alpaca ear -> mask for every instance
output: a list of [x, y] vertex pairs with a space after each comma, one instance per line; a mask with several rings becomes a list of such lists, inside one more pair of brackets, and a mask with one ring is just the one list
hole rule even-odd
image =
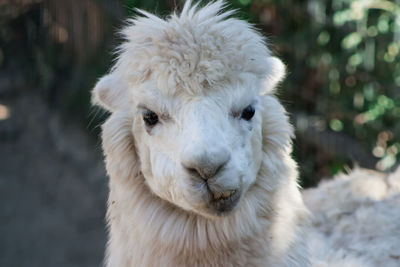
[[267, 60], [266, 64], [268, 65], [268, 73], [263, 82], [263, 87], [260, 93], [262, 95], [269, 94], [273, 93], [278, 85], [285, 77], [286, 72], [286, 68], [282, 61], [276, 57], [269, 57]]
[[97, 83], [95, 87], [92, 92], [92, 104], [99, 106], [111, 112], [127, 108], [129, 105], [129, 95], [128, 86], [122, 79], [118, 79], [114, 74], [109, 74], [102, 77]]

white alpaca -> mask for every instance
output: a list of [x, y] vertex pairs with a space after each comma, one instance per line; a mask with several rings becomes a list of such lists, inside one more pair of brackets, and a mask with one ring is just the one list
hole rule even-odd
[[102, 78], [95, 87], [93, 94], [94, 102], [110, 111], [112, 115], [103, 126], [103, 146], [110, 183], [108, 207], [109, 239], [106, 258], [106, 266], [308, 266], [308, 258], [303, 229], [307, 222], [307, 212], [298, 189], [296, 164], [290, 156], [293, 131], [283, 108], [273, 94], [273, 89], [284, 75], [283, 63], [272, 56], [261, 35], [245, 22], [229, 17], [233, 12], [222, 12], [223, 3], [219, 1], [200, 8], [187, 1], [180, 15], [173, 14], [166, 21], [141, 11], [144, 16], [135, 19], [122, 31], [126, 41], [120, 47], [118, 59], [110, 74]]
[[283, 108], [273, 94], [273, 89], [285, 74], [283, 64], [276, 58], [272, 57], [261, 36], [247, 23], [229, 17], [233, 12], [222, 12], [223, 4], [219, 1], [199, 9], [187, 1], [181, 14], [170, 16], [166, 21], [142, 11], [143, 16], [132, 21], [123, 32], [125, 40], [120, 49], [118, 59], [112, 71], [98, 82], [93, 93], [93, 102], [112, 112], [111, 116], [103, 126], [103, 145], [107, 171], [110, 177], [110, 192], [108, 204], [109, 241], [107, 247], [106, 266], [310, 266], [399, 266], [400, 214], [400, 170], [387, 178], [357, 170], [348, 177], [341, 177], [304, 192], [307, 205], [313, 213], [312, 227], [308, 229], [308, 213], [298, 188], [296, 165], [290, 156], [293, 131]]

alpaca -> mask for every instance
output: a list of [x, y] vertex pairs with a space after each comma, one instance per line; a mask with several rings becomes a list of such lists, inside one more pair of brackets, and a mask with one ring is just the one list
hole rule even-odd
[[110, 178], [107, 218], [109, 233], [105, 262], [106, 266], [309, 266], [305, 228], [308, 223], [308, 212], [303, 202], [297, 181], [297, 167], [291, 156], [291, 141], [293, 130], [284, 109], [274, 95], [274, 89], [284, 76], [284, 64], [272, 55], [263, 37], [247, 23], [231, 17], [232, 11], [223, 11], [224, 4], [221, 0], [201, 7], [187, 0], [180, 14], [173, 14], [165, 20], [143, 11], [138, 11], [143, 15], [130, 21], [122, 33], [125, 40], [118, 50], [118, 57], [110, 73], [99, 80], [93, 91], [93, 103], [109, 111], [111, 115], [102, 127], [102, 140], [107, 172]]

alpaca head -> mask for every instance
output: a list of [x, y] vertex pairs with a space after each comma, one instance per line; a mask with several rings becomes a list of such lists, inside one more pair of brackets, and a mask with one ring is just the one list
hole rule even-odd
[[247, 191], [255, 181], [261, 164], [263, 139], [262, 120], [263, 107], [260, 103], [263, 94], [270, 94], [275, 85], [283, 77], [283, 64], [271, 55], [262, 38], [249, 24], [229, 17], [233, 12], [222, 13], [223, 2], [216, 2], [200, 8], [187, 2], [180, 15], [172, 15], [166, 21], [150, 14], [140, 11], [144, 16], [135, 19], [122, 31], [126, 41], [121, 45], [117, 62], [112, 71], [98, 82], [93, 93], [94, 102], [114, 113], [123, 112], [131, 118], [131, 130], [139, 169], [149, 188], [154, 194], [180, 208], [200, 214], [207, 217], [212, 217], [230, 214], [239, 206]]

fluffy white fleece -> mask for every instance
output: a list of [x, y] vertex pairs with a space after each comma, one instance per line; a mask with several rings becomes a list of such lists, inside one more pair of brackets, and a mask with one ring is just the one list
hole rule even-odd
[[[247, 23], [230, 17], [232, 11], [222, 12], [223, 3], [219, 1], [200, 8], [187, 1], [180, 15], [173, 14], [165, 20], [142, 11], [142, 16], [132, 20], [123, 31], [125, 42], [120, 46], [118, 60], [110, 73], [100, 80], [93, 91], [93, 102], [113, 113], [103, 126], [102, 138], [107, 171], [110, 178], [110, 192], [108, 206], [109, 241], [107, 247], [106, 266], [308, 266], [308, 260], [303, 228], [306, 223], [306, 211], [298, 188], [296, 163], [290, 157], [293, 131], [283, 108], [273, 94], [273, 89], [285, 74], [281, 61], [271, 56], [262, 36]], [[206, 183], [182, 166], [204, 162], [211, 166], [223, 158], [227, 160], [222, 170]], [[159, 122], [153, 128], [145, 124], [143, 117], [151, 111], [158, 115]], [[236, 202], [230, 198], [215, 204], [212, 195], [229, 195], [233, 192], [238, 196]], [[242, 119], [245, 107], [256, 110], [252, 119]]]
[[[99, 80], [93, 91], [93, 102], [112, 113], [103, 126], [102, 139], [110, 190], [107, 216], [109, 235], [105, 264], [112, 266], [309, 266], [311, 260], [314, 266], [363, 266], [369, 263], [385, 266], [394, 266], [399, 257], [396, 247], [399, 228], [392, 220], [400, 221], [399, 213], [389, 214], [398, 204], [399, 178], [382, 179], [357, 170], [348, 178], [339, 178], [303, 193], [308, 205], [314, 214], [312, 228], [307, 230], [308, 212], [303, 202], [297, 182], [297, 167], [290, 155], [293, 130], [282, 106], [273, 94], [275, 86], [284, 77], [284, 66], [278, 59], [272, 56], [261, 35], [245, 22], [230, 17], [232, 12], [223, 12], [223, 3], [219, 1], [200, 8], [187, 1], [181, 14], [173, 14], [165, 20], [142, 11], [140, 16], [130, 21], [122, 33], [125, 39], [118, 52], [118, 58], [110, 73]], [[311, 235], [311, 256], [309, 256], [307, 235]], [[151, 126], [146, 120], [146, 116], [157, 120]], [[211, 173], [206, 180], [203, 173]]]
[[348, 175], [339, 175], [333, 179], [322, 183], [316, 188], [304, 190], [303, 195], [306, 204], [312, 213], [312, 223], [309, 231], [311, 252], [313, 259], [313, 266], [400, 266], [400, 251], [399, 247], [400, 237], [400, 168], [395, 172], [388, 175], [374, 171], [362, 169], [356, 169]]

